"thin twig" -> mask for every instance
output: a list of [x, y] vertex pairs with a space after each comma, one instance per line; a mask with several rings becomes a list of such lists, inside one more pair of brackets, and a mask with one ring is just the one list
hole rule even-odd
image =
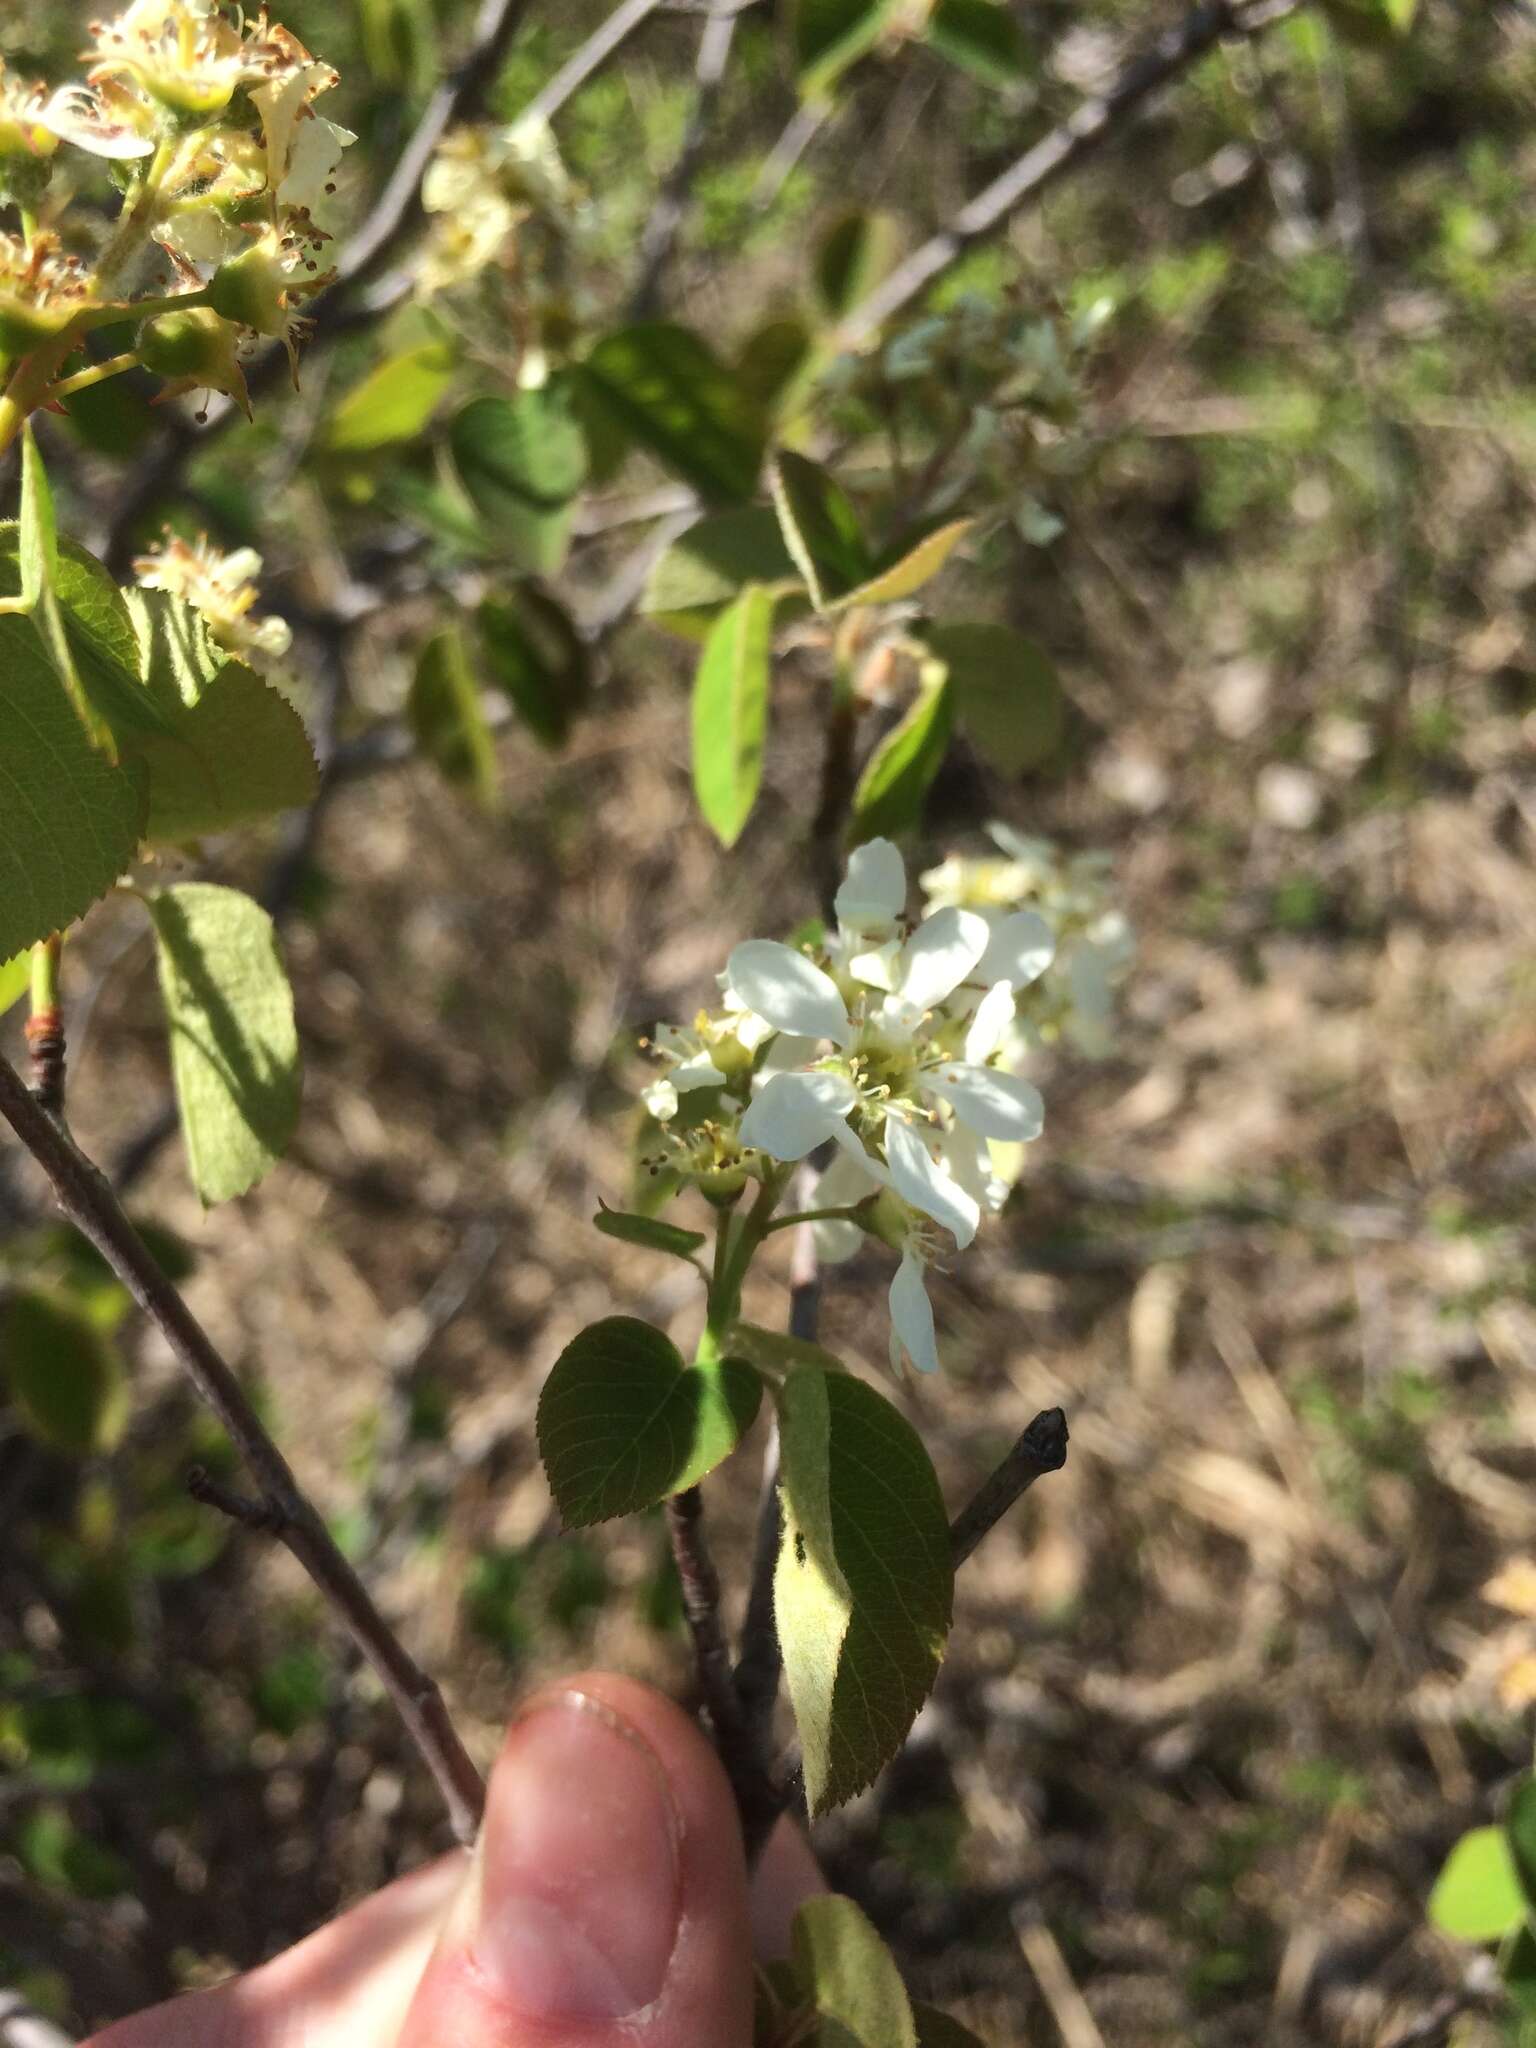
[[721, 1586], [704, 1531], [702, 1494], [693, 1486], [667, 1501], [667, 1525], [680, 1580], [684, 1612], [693, 1644], [695, 1665], [715, 1744], [734, 1793], [749, 1859], [754, 1859], [783, 1809], [783, 1799], [749, 1733], [734, 1683], [729, 1648], [721, 1618]]
[[1060, 1407], [1040, 1412], [1027, 1426], [1010, 1451], [951, 1523], [952, 1560], [957, 1569], [967, 1561], [984, 1537], [1038, 1479], [1065, 1466], [1069, 1433], [1064, 1412]]
[[550, 120], [646, 19], [656, 12], [660, 0], [622, 0], [620, 4], [566, 62], [520, 114], [519, 119], [533, 125]]
[[1180, 21], [1134, 58], [1102, 95], [1088, 98], [980, 192], [944, 226], [908, 256], [850, 312], [835, 334], [835, 346], [847, 352], [861, 349], [974, 244], [999, 230], [1022, 205], [1035, 199], [1084, 156], [1107, 140], [1161, 87], [1180, 75], [1229, 33], [1252, 33], [1295, 10], [1291, 0], [1259, 12], [1240, 9], [1235, 0], [1203, 0]]
[[714, 114], [723, 89], [738, 14], [734, 5], [716, 5], [706, 17], [696, 62], [694, 103], [679, 152], [670, 171], [665, 175], [641, 235], [638, 274], [629, 305], [629, 317], [637, 321], [655, 316], [692, 194], [695, 175], [707, 146]]
[[373, 1666], [439, 1786], [457, 1838], [472, 1841], [483, 1802], [482, 1781], [451, 1723], [438, 1686], [418, 1668], [380, 1615], [362, 1581], [332, 1540], [321, 1515], [302, 1490], [234, 1374], [136, 1232], [99, 1169], [79, 1151], [65, 1130], [35, 1103], [15, 1069], [0, 1059], [0, 1114], [45, 1173], [61, 1211], [95, 1248], [162, 1335], [235, 1444], [256, 1487], [267, 1525], [301, 1565]]

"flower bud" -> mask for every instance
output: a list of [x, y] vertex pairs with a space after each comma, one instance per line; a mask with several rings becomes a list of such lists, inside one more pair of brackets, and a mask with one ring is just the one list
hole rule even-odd
[[266, 336], [285, 337], [291, 324], [285, 298], [291, 281], [282, 261], [266, 237], [219, 268], [208, 287], [210, 306], [227, 320]]

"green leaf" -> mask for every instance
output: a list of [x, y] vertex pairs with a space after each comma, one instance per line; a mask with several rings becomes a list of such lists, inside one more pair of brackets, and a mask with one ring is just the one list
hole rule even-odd
[[1528, 1907], [1536, 1912], [1536, 1774], [1527, 1773], [1514, 1788], [1505, 1813], [1504, 1826], [1510, 1849]]
[[300, 717], [285, 697], [242, 664], [227, 661], [191, 708], [178, 705], [173, 736], [145, 735], [128, 750], [149, 772], [149, 799], [145, 835], [150, 842], [175, 843], [226, 830], [311, 802], [319, 788], [316, 761]]
[[703, 638], [716, 615], [752, 581], [781, 590], [800, 587], [795, 566], [786, 548], [776, 515], [766, 506], [747, 506], [709, 515], [692, 526], [667, 548], [652, 570], [639, 604], [640, 612], [680, 632]]
[[790, 392], [811, 358], [812, 338], [801, 320], [786, 317], [768, 321], [751, 333], [741, 348], [736, 359], [736, 376], [749, 395], [765, 412], [770, 411]]
[[344, 394], [327, 421], [319, 440], [324, 452], [356, 455], [416, 438], [425, 430], [454, 377], [454, 355], [445, 341], [430, 341], [385, 359]]
[[0, 964], [0, 1016], [9, 1010], [28, 990], [30, 984], [32, 957], [30, 948], [25, 948]]
[[851, 1898], [830, 1894], [806, 1899], [794, 1918], [792, 1937], [795, 1965], [820, 2022], [816, 2037], [818, 2048], [918, 2048], [918, 2037], [912, 2008], [894, 1958], [869, 1920]]
[[796, 0], [793, 19], [793, 42], [801, 92], [810, 99], [828, 96], [843, 72], [871, 49], [900, 11], [902, 0]]
[[635, 439], [709, 499], [744, 501], [754, 494], [762, 464], [766, 435], [763, 408], [738, 375], [721, 363], [701, 338], [689, 329], [668, 323], [645, 323], [612, 333], [601, 340], [585, 360], [584, 371], [589, 384]]
[[577, 500], [587, 475], [586, 441], [574, 412], [569, 385], [554, 379], [542, 389], [521, 392], [514, 398], [485, 397], [473, 400], [455, 415], [448, 432], [455, 467], [471, 500], [487, 522], [497, 543], [519, 566], [538, 573], [553, 574], [564, 564]]
[[589, 1327], [568, 1345], [546, 1381], [537, 1410], [538, 1444], [554, 1498], [567, 1527], [581, 1527], [646, 1508], [696, 1483], [732, 1451], [757, 1414], [762, 1384], [752, 1368], [734, 1359], [689, 1366], [665, 1335], [637, 1319], [612, 1316]]
[[889, 216], [854, 206], [839, 215], [821, 237], [814, 252], [812, 276], [818, 306], [828, 321], [839, 321], [870, 292], [888, 267], [895, 244], [895, 228]]
[[808, 1803], [813, 1814], [843, 1802], [868, 1785], [897, 1752], [934, 1681], [951, 1619], [953, 1580], [948, 1522], [936, 1475], [917, 1434], [892, 1405], [866, 1383], [850, 1375], [803, 1367], [790, 1372], [779, 1394], [784, 1530], [775, 1580], [775, 1604], [788, 1684], [804, 1756]]
[[486, 657], [487, 680], [505, 692], [525, 725], [544, 746], [557, 749], [567, 742], [576, 720], [587, 704], [592, 686], [589, 653], [564, 607], [533, 585], [521, 585], [503, 597], [486, 597], [479, 610], [478, 622]]
[[924, 796], [938, 770], [948, 746], [952, 721], [952, 703], [947, 676], [941, 662], [926, 663], [923, 681], [914, 704], [874, 751], [856, 786], [851, 837], [855, 844], [877, 836], [894, 836], [915, 828], [921, 817]]
[[142, 771], [117, 765], [92, 745], [31, 621], [20, 614], [0, 614], [0, 687], [5, 701], [0, 725], [0, 960], [70, 924], [107, 890], [130, 863], [138, 844], [145, 807]]
[[59, 576], [59, 555], [54, 500], [30, 421], [23, 424], [20, 512], [20, 560], [22, 601], [28, 610], [34, 609], [45, 596], [57, 591]]
[[840, 598], [831, 609], [842, 610], [859, 606], [889, 603], [910, 597], [940, 571], [957, 545], [970, 530], [974, 522], [968, 518], [947, 523], [929, 534], [898, 559]]
[[240, 1195], [261, 1178], [285, 1148], [296, 1125], [300, 1103], [300, 1059], [292, 998], [271, 918], [254, 900], [235, 889], [193, 882], [156, 891], [145, 898], [156, 933], [160, 985], [169, 1029], [173, 1074], [193, 1182], [205, 1206]]
[[56, 1448], [81, 1457], [109, 1449], [119, 1440], [128, 1417], [128, 1399], [121, 1359], [114, 1345], [91, 1319], [59, 1297], [28, 1289], [13, 1294], [0, 1313], [0, 1365], [11, 1396], [34, 1434]]
[[1506, 1991], [1520, 2012], [1528, 2018], [1536, 2017], [1536, 1932], [1528, 1920], [1522, 1922], [1507, 1939], [1500, 1957], [1500, 1972]]
[[937, 52], [985, 83], [1001, 86], [1017, 85], [1033, 76], [1034, 68], [1019, 24], [1008, 8], [997, 0], [937, 0], [927, 26], [926, 40]]
[[450, 626], [436, 635], [422, 650], [407, 702], [406, 717], [418, 744], [449, 782], [467, 789], [483, 805], [494, 803], [500, 784], [494, 744], [458, 628]]
[[749, 585], [719, 618], [709, 633], [694, 681], [692, 701], [692, 753], [694, 786], [702, 813], [724, 846], [733, 846], [749, 816], [760, 788], [768, 709], [774, 605], [773, 593], [760, 585]]
[[706, 1242], [705, 1234], [670, 1224], [660, 1219], [611, 1209], [603, 1204], [593, 1220], [596, 1228], [606, 1236], [653, 1250], [687, 1259]]
[[774, 456], [769, 473], [770, 491], [786, 547], [809, 588], [814, 608], [821, 610], [868, 577], [873, 566], [854, 508], [842, 489], [821, 466], [787, 449]]
[[[119, 739], [143, 732], [168, 732], [167, 720], [143, 688], [138, 642], [125, 597], [102, 564], [67, 536], [59, 541], [55, 607], [46, 619], [41, 613], [34, 619], [48, 657], [73, 700], [77, 689], [83, 700], [87, 727], [99, 721]], [[0, 526], [0, 599], [19, 600], [21, 593], [20, 529], [14, 521]]]
[[171, 592], [133, 588], [121, 593], [134, 637], [135, 673], [142, 678], [151, 703], [166, 722], [156, 728], [167, 733], [180, 729], [175, 715], [178, 707], [195, 708], [204, 690], [223, 672], [231, 657], [213, 638], [202, 614], [185, 600]]
[[963, 622], [930, 628], [926, 634], [927, 643], [949, 671], [954, 713], [982, 753], [1005, 775], [1017, 775], [1048, 760], [1060, 744], [1065, 714], [1056, 668], [1035, 642], [1003, 625], [985, 622]]
[[1499, 1939], [1525, 1919], [1526, 1906], [1514, 1857], [1504, 1830], [1494, 1824], [1469, 1830], [1453, 1847], [1434, 1885], [1428, 1904], [1429, 1919], [1445, 1933], [1459, 1939], [1477, 1942]]
[[773, 1376], [780, 1376], [797, 1365], [813, 1366], [824, 1371], [842, 1372], [843, 1364], [834, 1354], [813, 1342], [746, 1322], [738, 1322], [732, 1326], [729, 1340], [731, 1352]]

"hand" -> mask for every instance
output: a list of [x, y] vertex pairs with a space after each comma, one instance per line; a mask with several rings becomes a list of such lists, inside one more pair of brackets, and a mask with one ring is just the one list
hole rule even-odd
[[621, 2048], [750, 2048], [753, 1954], [783, 1955], [795, 1907], [822, 1884], [803, 1839], [786, 1822], [771, 1842], [750, 1891], [732, 1797], [716, 1757], [694, 1723], [673, 1704], [640, 1684], [603, 1674], [587, 1674], [530, 1698], [510, 1728], [489, 1783], [485, 1820], [474, 1852], [457, 1852], [393, 1884], [274, 1960], [214, 1990], [187, 1996], [109, 2027], [86, 2048]]

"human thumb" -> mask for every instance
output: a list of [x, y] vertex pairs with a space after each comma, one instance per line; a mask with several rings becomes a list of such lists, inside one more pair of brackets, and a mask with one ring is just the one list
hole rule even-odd
[[398, 2048], [710, 2048], [748, 2048], [751, 2030], [752, 1954], [746, 1869], [734, 1804], [718, 1760], [694, 1724], [679, 1709], [642, 1685], [608, 1675], [590, 1674], [533, 1697], [510, 1729], [489, 1783], [485, 1818], [472, 1862], [411, 2005]]

